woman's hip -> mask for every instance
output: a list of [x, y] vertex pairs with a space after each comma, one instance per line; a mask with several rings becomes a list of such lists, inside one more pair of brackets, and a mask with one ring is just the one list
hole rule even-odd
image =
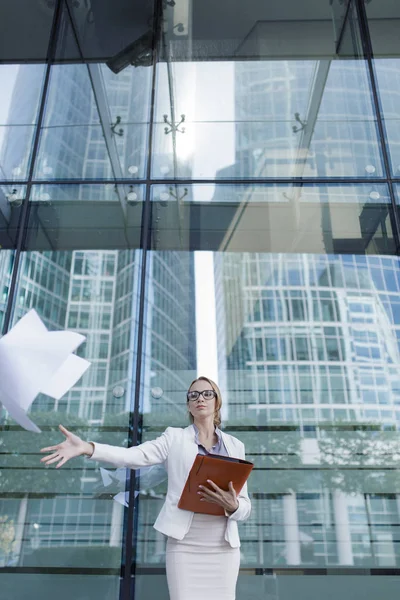
[[212, 552], [229, 551], [236, 550], [225, 540], [227, 522], [227, 518], [218, 516], [206, 515], [195, 513], [192, 520], [189, 530], [183, 539], [179, 540], [169, 537], [167, 544], [167, 552], [180, 551], [180, 550], [188, 552], [192, 550], [196, 552]]
[[167, 543], [166, 562], [166, 569], [170, 600], [234, 600], [237, 580], [240, 564], [240, 548], [233, 548], [225, 541], [218, 546], [214, 545], [208, 546], [203, 544], [199, 545], [199, 539], [188, 542], [180, 541], [169, 538]]

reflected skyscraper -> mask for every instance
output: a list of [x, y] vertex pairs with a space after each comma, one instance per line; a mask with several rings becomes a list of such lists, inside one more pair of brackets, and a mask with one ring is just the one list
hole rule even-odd
[[[302, 204], [313, 201], [313, 189], [307, 186], [283, 194], [272, 186], [270, 191], [253, 184], [226, 191], [220, 185], [212, 201], [233, 206], [230, 245], [237, 235], [239, 247], [243, 230], [251, 221], [251, 211], [270, 201], [263, 214], [271, 221], [264, 226], [267, 243], [282, 246], [283, 253], [215, 253], [214, 262], [216, 288], [221, 295], [216, 302], [220, 380], [225, 381], [229, 426], [236, 427], [257, 423], [268, 442], [261, 449], [272, 456], [265, 462], [270, 479], [274, 476], [273, 466], [281, 464], [283, 468], [313, 468], [342, 465], [343, 438], [335, 430], [371, 427], [380, 430], [400, 430], [399, 265], [398, 257], [361, 256], [365, 252], [374, 253], [387, 245], [386, 232], [392, 229], [385, 206], [379, 205], [380, 195], [372, 183], [366, 205], [361, 208], [348, 199], [348, 220], [338, 220], [332, 208], [336, 200], [336, 188], [319, 189], [319, 204], [307, 242], [311, 252], [291, 254], [299, 221], [304, 218]], [[236, 163], [217, 174], [222, 177], [246, 176], [250, 171], [266, 177], [349, 175], [353, 172], [374, 174], [382, 168], [373, 142], [356, 123], [343, 123], [342, 115], [353, 115], [357, 122], [373, 110], [366, 95], [359, 92], [366, 86], [366, 73], [361, 62], [302, 61], [239, 63], [235, 64]], [[397, 522], [400, 512], [400, 501], [394, 496], [371, 497], [367, 482], [349, 485], [344, 474], [342, 486], [336, 489], [332, 479], [311, 476], [299, 488], [282, 477], [279, 489], [288, 486], [289, 492], [257, 494], [251, 522], [243, 526], [248, 561], [269, 561], [279, 564], [367, 564], [375, 550], [377, 562], [397, 564], [396, 528], [386, 527], [389, 549], [374, 548], [369, 528], [379, 537], [379, 510], [388, 524]], [[278, 523], [283, 524], [264, 534], [267, 542], [263, 550], [251, 541], [256, 523]], [[301, 442], [292, 446], [299, 459], [286, 462], [282, 454], [294, 441], [285, 431], [294, 431]], [[274, 237], [274, 225], [284, 220], [280, 239]], [[336, 443], [337, 457], [326, 454]], [[365, 541], [364, 548], [359, 542], [361, 536]], [[306, 135], [310, 126], [314, 135]]]
[[[59, 402], [41, 394], [33, 404], [34, 419], [43, 429], [41, 437], [22, 430], [2, 411], [0, 499], [0, 561], [6, 598], [69, 596], [80, 600], [93, 595], [100, 600], [166, 598], [165, 540], [152, 526], [168, 489], [141, 472], [129, 483], [128, 508], [112, 500], [120, 488], [96, 462], [78, 458], [61, 469], [43, 468], [37, 450], [59, 442], [58, 422], [84, 439], [124, 446], [157, 438], [168, 426], [183, 427], [188, 423], [185, 391], [196, 373], [216, 375], [223, 394], [223, 428], [244, 443], [247, 458], [255, 464], [249, 483], [253, 515], [240, 526], [242, 568], [236, 593], [238, 600], [306, 600], [318, 595], [349, 600], [355, 592], [369, 600], [395, 597], [398, 585], [400, 502], [400, 355], [399, 84], [398, 5], [394, 1], [291, 0], [269, 3], [116, 0], [31, 2], [20, 0], [2, 10], [0, 129], [0, 315], [11, 315], [5, 330], [31, 308], [35, 308], [50, 329], [72, 328], [88, 338], [77, 351], [92, 363], [86, 375]], [[117, 75], [106, 66], [118, 61], [121, 69]]]
[[373, 126], [373, 109], [368, 90], [367, 72], [364, 62], [356, 60], [308, 60], [237, 62], [235, 66], [236, 176], [247, 177], [249, 172], [256, 172], [258, 177], [286, 178], [291, 177], [320, 177], [373, 176], [382, 172], [382, 162], [379, 154], [375, 128]]
[[241, 403], [237, 414], [230, 408], [230, 417], [238, 422], [252, 409], [258, 414], [258, 422], [293, 422], [299, 425], [329, 421], [381, 421], [391, 424], [400, 423], [400, 411], [397, 407], [400, 381], [399, 368], [400, 359], [397, 339], [399, 328], [399, 281], [397, 275], [400, 260], [396, 257], [371, 257], [315, 255], [245, 255], [218, 256], [216, 269], [222, 269], [228, 287], [232, 270], [241, 275], [233, 303], [230, 289], [224, 307], [227, 322], [241, 323], [226, 359], [226, 367], [235, 378], [235, 369], [239, 369], [253, 385], [247, 404]]
[[[100, 426], [118, 422], [126, 424], [127, 414], [131, 411], [135, 385], [140, 276], [142, 250], [75, 250], [71, 251], [31, 252], [22, 254], [15, 321], [34, 306], [49, 329], [73, 329], [86, 336], [86, 341], [77, 352], [91, 362], [91, 367], [74, 388], [58, 401], [40, 394], [31, 409], [35, 411], [55, 411], [75, 416], [89, 425]], [[169, 394], [179, 380], [179, 374], [196, 369], [196, 337], [194, 311], [194, 256], [187, 252], [156, 252], [149, 255], [146, 278], [149, 307], [146, 320], [144, 352], [152, 359], [145, 364], [142, 410], [161, 423], [170, 418], [176, 399]], [[46, 114], [46, 128], [43, 133], [40, 172], [42, 178], [51, 177], [56, 173], [66, 177], [80, 168], [84, 177], [112, 177], [112, 165], [104, 140], [96, 99], [85, 66], [69, 65], [66, 69], [54, 67]], [[18, 556], [6, 559], [24, 563], [34, 547], [81, 545], [119, 545], [122, 525], [123, 506], [98, 499], [96, 523], [85, 527], [65, 528], [61, 537], [56, 535], [51, 515], [58, 514], [62, 522], [81, 521], [84, 511], [83, 504], [94, 501], [86, 498], [81, 506], [68, 499], [15, 501], [5, 509], [10, 514], [23, 510], [19, 518], [28, 518], [33, 522], [47, 521], [49, 525], [25, 534], [25, 539], [18, 544]], [[132, 176], [142, 173], [144, 124], [137, 121], [143, 109], [148, 69], [128, 70], [116, 78], [104, 67], [101, 71], [110, 102], [127, 127], [123, 135], [114, 135], [117, 151], [123, 169]], [[20, 98], [24, 88], [23, 104], [33, 110], [35, 101], [26, 85], [28, 68], [20, 67], [13, 94]], [[44, 186], [35, 191], [36, 201], [48, 203], [68, 201], [61, 188], [54, 200]], [[90, 494], [99, 483], [99, 476], [86, 468], [81, 492]], [[7, 144], [8, 154], [1, 159], [8, 170], [16, 169], [23, 159]], [[4, 286], [1, 309], [6, 301], [8, 259], [5, 253], [0, 268]], [[88, 201], [87, 188], [76, 185], [74, 202]], [[157, 385], [163, 385], [162, 399], [151, 393], [155, 373], [159, 374]], [[98, 186], [93, 186], [90, 196], [93, 201], [102, 201]], [[176, 406], [176, 417], [182, 420], [182, 406]], [[20, 102], [15, 102], [12, 109], [20, 112]], [[10, 123], [17, 119], [12, 110], [9, 115]], [[20, 141], [15, 147], [21, 149]]]
[[[222, 284], [224, 303], [220, 305], [220, 328], [230, 332], [220, 356], [221, 376], [228, 382], [229, 424], [234, 426], [255, 422], [273, 432], [290, 427], [304, 438], [299, 448], [300, 464], [310, 467], [326, 462], [340, 467], [342, 459], [328, 456], [325, 440], [331, 439], [338, 449], [343, 440], [335, 431], [366, 427], [390, 430], [400, 429], [400, 357], [398, 345], [400, 314], [399, 257], [268, 254], [231, 254], [217, 254], [215, 261], [215, 276]], [[310, 481], [312, 489], [298, 495], [281, 497], [283, 515], [298, 524], [281, 533], [283, 543], [270, 542], [277, 561], [282, 543], [285, 550], [281, 556], [296, 564], [311, 561], [330, 561], [345, 564], [362, 564], [370, 555], [370, 541], [363, 552], [357, 543], [356, 513], [362, 521], [368, 506], [375, 507], [376, 500], [369, 496], [360, 504], [359, 497], [365, 484], [361, 481], [358, 493], [347, 495], [345, 482], [341, 493]], [[332, 523], [321, 530], [311, 524], [323, 510], [322, 498], [331, 505]], [[261, 514], [255, 513], [252, 518], [266, 522], [272, 519], [273, 504], [277, 502], [272, 493]], [[328, 544], [329, 528], [335, 528], [341, 519], [341, 527], [336, 532], [337, 544]], [[388, 502], [387, 515], [398, 510], [395, 499], [384, 497]], [[315, 496], [315, 506], [311, 514], [307, 493]], [[393, 542], [396, 530], [389, 528], [387, 535]], [[394, 545], [390, 560], [397, 561]], [[373, 527], [377, 518], [370, 512]]]

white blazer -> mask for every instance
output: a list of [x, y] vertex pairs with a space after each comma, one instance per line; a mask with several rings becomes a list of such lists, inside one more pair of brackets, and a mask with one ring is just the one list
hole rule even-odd
[[[190, 511], [180, 509], [177, 505], [194, 460], [198, 452], [198, 447], [195, 441], [195, 431], [193, 425], [183, 428], [168, 427], [163, 434], [154, 440], [145, 442], [135, 447], [125, 448], [92, 442], [94, 446], [94, 451], [90, 459], [109, 463], [117, 467], [125, 467], [133, 469], [164, 463], [168, 476], [168, 487], [166, 499], [154, 525], [155, 529], [167, 536], [182, 540], [189, 530], [194, 513]], [[233, 514], [228, 514], [225, 536], [226, 541], [233, 547], [240, 547], [237, 521], [245, 521], [249, 517], [251, 510], [251, 505], [247, 490], [247, 483], [238, 496], [239, 507]], [[223, 441], [229, 456], [244, 459], [245, 454], [244, 444], [236, 438], [221, 431]]]

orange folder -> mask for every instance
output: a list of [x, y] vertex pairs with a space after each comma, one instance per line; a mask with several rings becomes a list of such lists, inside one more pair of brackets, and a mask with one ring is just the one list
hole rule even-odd
[[236, 493], [239, 494], [250, 474], [254, 466], [251, 462], [240, 459], [209, 454], [205, 455], [198, 454], [194, 461], [178, 504], [179, 508], [197, 513], [216, 515], [224, 515], [225, 513], [223, 508], [216, 504], [205, 501], [201, 501], [201, 497], [197, 492], [199, 491], [198, 486], [203, 485], [211, 489], [213, 488], [206, 481], [211, 480], [223, 490], [229, 490], [229, 481], [232, 481]]

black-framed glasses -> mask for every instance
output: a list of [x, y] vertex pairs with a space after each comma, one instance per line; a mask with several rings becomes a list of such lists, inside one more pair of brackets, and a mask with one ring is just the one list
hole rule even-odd
[[197, 401], [201, 394], [206, 401], [210, 401], [215, 398], [216, 398], [216, 392], [213, 390], [207, 389], [209, 390], [197, 391], [191, 391], [187, 393], [187, 400], [192, 402]]

